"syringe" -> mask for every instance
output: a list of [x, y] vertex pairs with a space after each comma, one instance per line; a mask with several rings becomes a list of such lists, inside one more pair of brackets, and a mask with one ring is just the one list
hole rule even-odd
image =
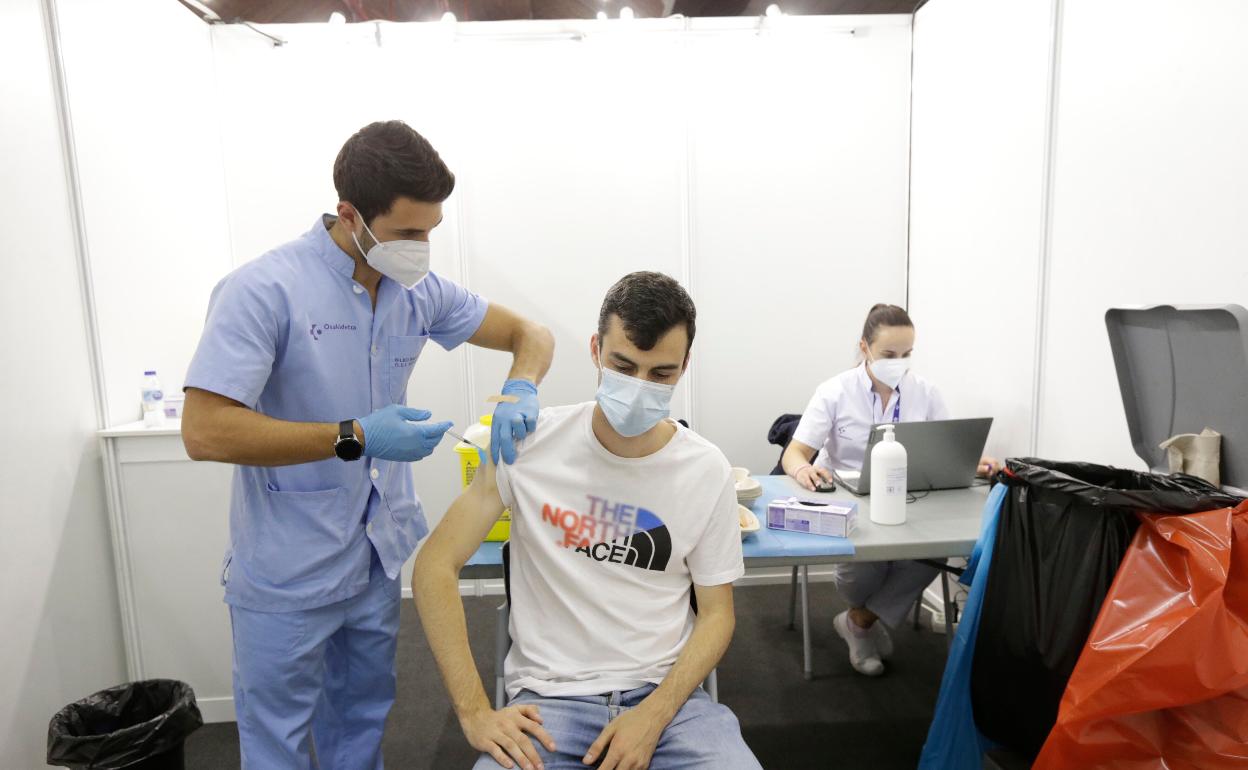
[[478, 451], [485, 452], [484, 448], [483, 448], [468, 440], [454, 431], [447, 429], [446, 434], [464, 443], [477, 449]]

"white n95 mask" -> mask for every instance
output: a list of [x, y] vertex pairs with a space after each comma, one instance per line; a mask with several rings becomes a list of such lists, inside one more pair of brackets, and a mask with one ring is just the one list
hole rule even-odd
[[597, 402], [615, 431], [624, 437], [634, 437], [647, 432], [670, 414], [670, 404], [675, 386], [651, 382], [619, 373], [603, 366], [601, 370], [602, 380], [596, 395]]
[[901, 380], [913, 364], [912, 358], [893, 358], [889, 359], [875, 359], [868, 362], [872, 373], [877, 379], [891, 389], [896, 389]]
[[406, 289], [412, 289], [428, 275], [430, 260], [430, 247], [427, 241], [400, 240], [380, 242], [360, 217], [366, 231], [374, 241], [374, 246], [365, 252], [353, 231], [352, 237], [356, 245], [365, 256], [365, 262], [383, 275], [399, 283]]

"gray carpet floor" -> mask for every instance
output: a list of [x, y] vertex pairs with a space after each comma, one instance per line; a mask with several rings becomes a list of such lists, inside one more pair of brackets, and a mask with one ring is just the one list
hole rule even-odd
[[[915, 768], [934, 708], [945, 657], [945, 636], [905, 627], [894, 635], [897, 651], [885, 676], [872, 679], [856, 674], [849, 666], [845, 646], [832, 630], [832, 616], [844, 608], [830, 583], [811, 583], [811, 603], [814, 634], [814, 680], [803, 680], [801, 633], [787, 629], [788, 586], [741, 587], [736, 591], [737, 627], [733, 643], [719, 668], [720, 700], [733, 709], [741, 723], [745, 739], [767, 770], [800, 770], [804, 768], [869, 768], [873, 770]], [[412, 601], [404, 602], [398, 661], [399, 692], [387, 726], [383, 750], [388, 767], [404, 770], [451, 770], [470, 768], [477, 757], [462, 736], [441, 683]], [[187, 741], [187, 767], [193, 770], [228, 770], [239, 767], [237, 732], [233, 723], [205, 725]], [[474, 655], [489, 692], [493, 692], [495, 613], [500, 597], [464, 599]]]

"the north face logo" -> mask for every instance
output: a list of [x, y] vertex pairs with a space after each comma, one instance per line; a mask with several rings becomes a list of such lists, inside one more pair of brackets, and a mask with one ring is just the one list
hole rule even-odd
[[577, 553], [582, 553], [598, 562], [616, 563], [654, 571], [665, 571], [672, 554], [672, 539], [667, 526], [660, 526], [653, 529], [636, 532], [630, 536], [607, 543], [603, 542], [577, 548]]
[[672, 540], [669, 530], [659, 517], [650, 511], [630, 504], [616, 503], [594, 496], [588, 496], [589, 511], [583, 514], [573, 510], [547, 504], [543, 506], [542, 521], [560, 529], [563, 535], [557, 542], [564, 547], [573, 550], [599, 562], [621, 564], [654, 571], [665, 571], [672, 554]]

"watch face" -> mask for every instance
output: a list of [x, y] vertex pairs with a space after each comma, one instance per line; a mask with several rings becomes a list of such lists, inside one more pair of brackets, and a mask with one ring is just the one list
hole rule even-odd
[[340, 439], [335, 443], [335, 452], [338, 457], [343, 460], [350, 461], [358, 460], [362, 454], [362, 444], [353, 436]]

